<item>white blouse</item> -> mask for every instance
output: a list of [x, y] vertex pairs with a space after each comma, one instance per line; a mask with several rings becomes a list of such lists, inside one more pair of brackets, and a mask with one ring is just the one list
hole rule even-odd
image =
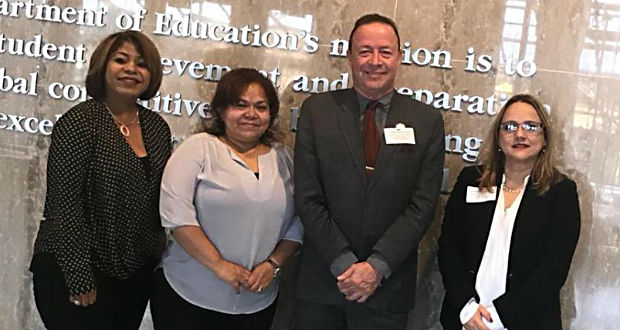
[[[481, 301], [477, 304], [473, 296], [461, 310], [460, 317], [461, 323], [464, 324], [474, 315], [480, 304], [486, 307], [491, 316], [493, 322], [488, 322], [483, 317], [483, 321], [488, 328], [492, 330], [506, 330], [493, 304], [493, 300], [505, 293], [511, 240], [515, 220], [525, 189], [522, 189], [509, 208], [505, 209], [504, 196], [503, 188], [497, 187], [500, 191], [482, 260], [477, 274], [475, 288]], [[524, 180], [523, 187], [527, 186], [529, 175]], [[505, 174], [502, 178], [502, 186], [505, 181]]]
[[[182, 143], [172, 155], [163, 174], [160, 202], [162, 225], [167, 228], [182, 226], [199, 226], [215, 246], [224, 259], [238, 264], [250, 270], [268, 258], [280, 240], [284, 239], [301, 242], [303, 235], [302, 225], [294, 211], [292, 150], [281, 144], [273, 143], [269, 152], [258, 157], [259, 177], [233, 152], [215, 136], [205, 133], [201, 133], [192, 136]], [[199, 307], [229, 314], [244, 314], [257, 312], [269, 306], [276, 299], [278, 284], [275, 280], [260, 293], [243, 290], [238, 295], [229, 284], [221, 280], [208, 268], [186, 253], [184, 249], [172, 239], [168, 244], [161, 263], [166, 278], [172, 288], [185, 300]]]

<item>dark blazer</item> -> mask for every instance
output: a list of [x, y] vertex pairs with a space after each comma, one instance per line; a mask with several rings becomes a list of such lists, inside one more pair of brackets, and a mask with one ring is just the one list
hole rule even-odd
[[[565, 176], [561, 181], [553, 185], [542, 195], [538, 194], [530, 180], [527, 185], [516, 217], [511, 240], [505, 293], [493, 302], [504, 325], [510, 330], [529, 329], [561, 329], [559, 291], [565, 282], [580, 231], [580, 212], [576, 184]], [[439, 244], [439, 265], [446, 291], [441, 314], [441, 323], [445, 329], [461, 329], [459, 313], [468, 300], [476, 295], [475, 286], [477, 272], [483, 256], [497, 201], [478, 203], [465, 203], [467, 186], [477, 187], [481, 168], [472, 166], [462, 169], [446, 207]], [[502, 174], [499, 173], [497, 187], [501, 184]]]
[[350, 89], [310, 96], [302, 105], [295, 146], [295, 191], [296, 207], [304, 226], [305, 234], [297, 295], [304, 300], [327, 304], [340, 304], [345, 302], [344, 296], [337, 288], [337, 281], [329, 268], [334, 259], [345, 251], [352, 251], [361, 262], [372, 254], [380, 256], [390, 267], [392, 274], [366, 303], [371, 308], [405, 311], [414, 307], [418, 244], [432, 219], [441, 182], [444, 157], [444, 133], [442, 115], [430, 107], [408, 97], [394, 93], [385, 127], [394, 127], [398, 122], [414, 128], [416, 144], [386, 145], [382, 138], [374, 173], [368, 181], [364, 171], [363, 150], [360, 123], [360, 111], [355, 92]]

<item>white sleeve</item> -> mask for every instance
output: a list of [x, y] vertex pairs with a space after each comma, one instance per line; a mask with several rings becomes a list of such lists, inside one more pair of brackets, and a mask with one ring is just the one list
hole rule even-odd
[[196, 214], [196, 210], [193, 202], [194, 198], [197, 181], [197, 175], [201, 172], [204, 165], [205, 148], [203, 140], [205, 138], [199, 134], [192, 136], [182, 143], [173, 153], [168, 161], [164, 171], [161, 184], [160, 201], [159, 206], [162, 226], [166, 228], [171, 228], [188, 225], [193, 226], [200, 226]]
[[501, 330], [505, 329], [505, 328], [499, 316], [495, 307], [494, 306], [490, 306], [486, 308], [488, 309], [487, 310], [490, 314], [493, 322], [489, 322], [485, 319], [483, 317], [483, 321], [487, 327], [491, 330]]
[[299, 217], [295, 216], [292, 220], [282, 239], [293, 241], [300, 243], [302, 243], [303, 239], [303, 226]]
[[[295, 216], [292, 220], [284, 235], [282, 239], [291, 240], [302, 244], [304, 231], [302, 223], [299, 216]], [[279, 145], [282, 149], [281, 158], [287, 167], [291, 178], [293, 177], [294, 170], [293, 165], [293, 153], [292, 149], [285, 145]]]
[[465, 305], [461, 310], [459, 315], [461, 323], [461, 324], [465, 324], [473, 317], [477, 310], [479, 306], [480, 305], [476, 302], [474, 297], [472, 297]]

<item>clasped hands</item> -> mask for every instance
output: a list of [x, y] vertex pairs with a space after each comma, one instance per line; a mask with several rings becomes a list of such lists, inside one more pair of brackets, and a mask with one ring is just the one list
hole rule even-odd
[[491, 315], [487, 309], [483, 305], [479, 305], [477, 310], [475, 314], [471, 317], [469, 321], [463, 325], [466, 330], [489, 330], [489, 326], [488, 328], [484, 321], [485, 320], [488, 322], [493, 322]]
[[345, 298], [350, 301], [356, 301], [359, 303], [364, 303], [375, 291], [380, 284], [380, 277], [378, 271], [367, 262], [359, 262], [351, 265], [350, 267], [337, 277], [338, 282], [337, 285], [341, 293], [345, 294]]
[[230, 284], [238, 295], [240, 292], [242, 287], [249, 291], [260, 293], [262, 290], [270, 285], [274, 276], [274, 271], [273, 266], [267, 262], [263, 262], [259, 264], [253, 269], [249, 270], [238, 264], [222, 259], [212, 268], [217, 277]]
[[95, 303], [97, 298], [97, 291], [98, 290], [95, 289], [83, 294], [72, 296], [69, 297], [70, 302], [74, 304], [76, 306], [86, 307]]

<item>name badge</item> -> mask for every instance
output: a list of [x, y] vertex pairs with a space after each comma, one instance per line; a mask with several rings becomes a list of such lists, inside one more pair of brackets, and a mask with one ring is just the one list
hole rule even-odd
[[384, 135], [386, 140], [386, 144], [416, 144], [415, 140], [414, 129], [411, 127], [406, 127], [403, 123], [399, 123], [393, 128], [384, 128]]
[[466, 199], [466, 203], [479, 203], [496, 200], [496, 191], [497, 187], [491, 187], [491, 192], [486, 190], [480, 191], [479, 187], [468, 186], [467, 189]]

